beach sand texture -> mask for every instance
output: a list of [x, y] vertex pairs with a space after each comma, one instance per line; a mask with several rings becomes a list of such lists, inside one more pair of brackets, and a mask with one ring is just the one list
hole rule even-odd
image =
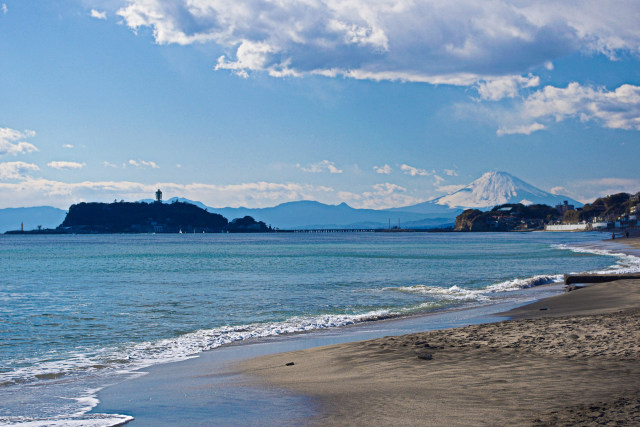
[[594, 285], [541, 301], [508, 313], [517, 319], [503, 322], [350, 343], [261, 357], [241, 363], [237, 367], [262, 383], [291, 390], [316, 398], [321, 408], [320, 414], [308, 423], [312, 425], [461, 425], [640, 425], [640, 280], [625, 280]]

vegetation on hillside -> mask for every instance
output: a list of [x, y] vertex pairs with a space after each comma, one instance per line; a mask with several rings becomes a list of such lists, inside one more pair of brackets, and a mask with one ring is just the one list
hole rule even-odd
[[545, 222], [552, 220], [560, 215], [555, 208], [545, 205], [538, 204], [526, 206], [522, 204], [505, 204], [503, 205], [495, 206], [492, 210], [484, 212], [476, 209], [470, 209], [466, 210], [455, 219], [454, 231], [506, 231], [516, 229], [534, 229], [541, 228]]
[[237, 218], [231, 221], [228, 225], [227, 230], [230, 232], [242, 233], [255, 232], [264, 232], [271, 231], [271, 227], [268, 227], [264, 222], [260, 221], [256, 221], [252, 216], [246, 216], [242, 218]]
[[490, 211], [485, 212], [475, 209], [466, 210], [456, 218], [454, 230], [459, 231], [506, 231], [542, 228], [547, 223], [561, 221], [565, 224], [575, 224], [580, 222], [613, 221], [623, 219], [627, 225], [630, 220], [624, 218], [636, 211], [640, 205], [639, 198], [640, 193], [633, 195], [625, 193], [619, 193], [599, 198], [590, 204], [586, 204], [581, 208], [564, 211], [545, 205], [535, 205], [525, 206], [521, 204], [508, 204], [496, 206]]
[[80, 203], [71, 206], [67, 215], [61, 226], [64, 228], [68, 227], [78, 231], [105, 232], [109, 233], [120, 232], [203, 232], [220, 232], [225, 230], [228, 224], [228, 220], [219, 214], [210, 213], [192, 204], [179, 202], [169, 204], [157, 203], [140, 203], [116, 202], [114, 203]]
[[579, 220], [584, 221], [589, 221], [595, 218], [599, 217], [605, 220], [613, 220], [619, 217], [630, 213], [632, 208], [637, 205], [638, 199], [627, 193], [619, 193], [596, 199], [592, 204], [585, 204], [582, 208], [578, 210], [579, 216]]

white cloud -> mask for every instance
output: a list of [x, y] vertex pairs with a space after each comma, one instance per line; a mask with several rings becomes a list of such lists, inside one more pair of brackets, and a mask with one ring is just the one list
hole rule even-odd
[[128, 160], [128, 165], [136, 167], [150, 167], [154, 169], [158, 169], [159, 167], [156, 163], [152, 161], [138, 160], [139, 161], [133, 160]]
[[25, 130], [23, 132], [8, 128], [0, 128], [0, 155], [10, 154], [14, 155], [30, 153], [38, 150], [33, 144], [19, 140], [27, 138], [31, 138], [36, 135], [34, 131], [30, 130]]
[[562, 186], [557, 186], [550, 189], [550, 193], [556, 195], [563, 195], [567, 194], [568, 196], [569, 190]]
[[99, 11], [95, 9], [92, 9], [90, 12], [90, 16], [97, 19], [103, 20], [107, 19], [107, 15], [106, 11]]
[[537, 87], [540, 83], [539, 77], [530, 75], [526, 77], [520, 76], [506, 76], [485, 81], [479, 82], [477, 86], [477, 90], [482, 99], [496, 101], [505, 98], [512, 98], [518, 96], [522, 88], [526, 88]]
[[0, 10], [6, 15], [8, 12], [8, 8], [6, 4], [4, 3], [2, 3], [1, 7], [0, 5]]
[[65, 144], [61, 146], [64, 148], [68, 148], [70, 149], [74, 148], [74, 145], [70, 144]]
[[516, 134], [522, 134], [529, 135], [535, 131], [542, 130], [546, 129], [546, 126], [540, 123], [535, 122], [528, 125], [521, 125], [513, 127], [500, 127], [496, 132], [497, 135], [500, 136]]
[[339, 174], [344, 172], [335, 166], [335, 163], [327, 160], [324, 160], [314, 164], [310, 164], [306, 167], [303, 167], [298, 164], [296, 166], [305, 172], [313, 173], [317, 173], [328, 172], [332, 174]]
[[580, 200], [582, 197], [579, 195], [570, 190], [563, 186], [556, 186], [550, 189], [550, 193], [555, 195], [564, 196], [570, 197], [576, 200]]
[[402, 164], [400, 167], [404, 174], [412, 176], [428, 176], [432, 174], [434, 173], [432, 172], [426, 171], [426, 170], [413, 167], [406, 164]]
[[524, 116], [534, 119], [547, 119], [552, 118], [559, 122], [568, 118], [578, 118], [582, 121], [598, 121], [605, 127], [610, 128], [632, 130], [640, 130], [640, 86], [625, 84], [612, 91], [601, 88], [595, 88], [587, 86], [583, 86], [578, 83], [571, 83], [565, 88], [558, 88], [551, 86], [547, 86], [542, 90], [534, 93], [525, 100], [523, 107]]
[[514, 134], [524, 134], [528, 135], [536, 131], [546, 129], [550, 123], [563, 121], [569, 119], [578, 119], [583, 122], [592, 122], [607, 128], [640, 131], [640, 86], [625, 84], [611, 91], [600, 87], [585, 86], [575, 82], [569, 84], [564, 88], [548, 86], [534, 92], [510, 109], [502, 109], [498, 107], [491, 112], [487, 112], [488, 116], [494, 115], [497, 121], [508, 123], [500, 125], [497, 131], [498, 136]]
[[362, 193], [356, 193], [345, 191], [338, 192], [338, 197], [352, 206], [356, 208], [377, 209], [382, 209], [401, 206], [413, 205], [424, 201], [424, 199], [412, 197], [407, 193], [407, 189], [396, 184], [390, 183], [382, 183], [372, 186], [373, 191], [366, 191]]
[[61, 170], [66, 169], [66, 170], [75, 169], [79, 169], [85, 166], [87, 164], [85, 163], [81, 163], [70, 161], [52, 161], [46, 165], [52, 168]]
[[14, 162], [8, 162], [0, 163], [0, 180], [20, 180], [27, 179], [29, 171], [37, 171], [41, 169], [36, 165], [31, 163], [27, 163], [20, 161]]
[[458, 176], [458, 172], [456, 170], [452, 169], [444, 169], [444, 171], [445, 175], [450, 176]]
[[500, 76], [519, 76], [536, 67], [548, 67], [556, 59], [578, 51], [604, 53], [612, 58], [626, 52], [637, 53], [640, 42], [640, 28], [637, 24], [640, 4], [632, 1], [618, 2], [613, 8], [609, 3], [593, 0], [524, 2], [517, 0], [504, 0], [480, 2], [473, 0], [454, 0], [447, 2], [436, 0], [355, 0], [351, 1], [319, 0], [281, 0], [276, 2], [265, 0], [129, 0], [117, 13], [131, 29], [150, 28], [157, 44], [216, 43], [228, 52], [219, 59], [216, 69], [228, 69], [244, 77], [253, 71], [262, 71], [274, 76], [296, 76], [316, 74], [332, 77], [343, 76], [359, 79], [396, 80], [469, 85], [485, 80], [482, 92], [491, 99], [500, 96], [512, 96], [515, 82], [489, 83]]
[[433, 175], [434, 179], [434, 185], [436, 186], [440, 186], [441, 183], [447, 180], [444, 178], [436, 174]]
[[385, 166], [374, 166], [373, 168], [377, 174], [389, 174], [392, 172], [392, 168], [387, 164], [383, 165]]
[[104, 161], [102, 162], [103, 166], [113, 168], [117, 168], [119, 167], [115, 164], [111, 163], [107, 161]]

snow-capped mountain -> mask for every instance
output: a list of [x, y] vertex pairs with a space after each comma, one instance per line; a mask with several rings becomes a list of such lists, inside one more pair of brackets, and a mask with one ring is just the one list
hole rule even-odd
[[492, 171], [484, 174], [479, 178], [456, 192], [437, 198], [430, 202], [452, 208], [490, 208], [494, 206], [509, 203], [521, 203], [525, 205], [536, 204], [545, 204], [551, 206], [562, 204], [565, 200], [579, 208], [583, 204], [566, 196], [552, 194], [537, 188], [505, 172]]

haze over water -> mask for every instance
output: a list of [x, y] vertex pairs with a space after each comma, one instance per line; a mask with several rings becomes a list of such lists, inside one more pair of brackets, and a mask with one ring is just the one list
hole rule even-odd
[[[178, 360], [230, 342], [250, 338], [345, 325], [365, 321], [469, 305], [487, 304], [507, 298], [518, 298], [524, 288], [552, 282], [558, 274], [603, 269], [617, 262], [610, 256], [562, 249], [558, 244], [574, 244], [596, 239], [598, 235], [532, 233], [526, 234], [348, 233], [344, 234], [168, 235], [4, 236], [0, 239], [0, 332], [0, 392], [5, 403], [0, 411], [0, 421], [14, 422], [38, 418], [64, 417], [91, 408], [93, 391], [137, 368], [166, 361]], [[621, 261], [627, 265], [637, 260], [629, 258]]]

